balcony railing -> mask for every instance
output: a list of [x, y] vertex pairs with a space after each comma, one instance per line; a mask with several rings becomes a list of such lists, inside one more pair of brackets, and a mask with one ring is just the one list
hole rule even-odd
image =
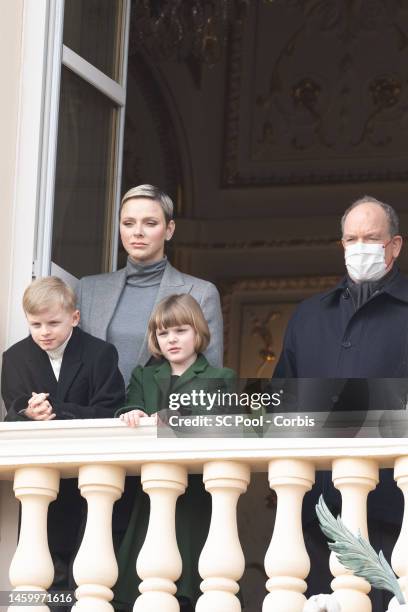
[[[88, 504], [88, 516], [84, 537], [74, 565], [74, 576], [78, 586], [76, 612], [111, 612], [112, 588], [117, 578], [117, 566], [112, 542], [111, 521], [113, 504], [123, 493], [125, 475], [141, 474], [142, 484], [151, 501], [149, 525], [146, 539], [138, 560], [138, 572], [142, 581], [134, 609], [138, 612], [152, 611], [173, 612], [178, 610], [175, 583], [182, 571], [175, 533], [175, 510], [177, 498], [186, 490], [188, 473], [202, 473], [205, 486], [212, 496], [212, 518], [207, 540], [201, 555], [199, 569], [202, 580], [202, 594], [195, 609], [199, 612], [238, 612], [241, 608], [237, 593], [245, 562], [237, 530], [236, 507], [239, 496], [245, 494], [252, 472], [265, 472], [278, 501], [274, 528], [264, 562], [267, 578], [262, 612], [301, 612], [305, 601], [306, 579], [310, 569], [310, 561], [304, 543], [301, 521], [301, 508], [304, 495], [314, 484], [315, 470], [332, 469], [334, 484], [342, 494], [342, 519], [354, 531], [367, 535], [367, 494], [377, 486], [379, 467], [393, 467], [396, 483], [404, 495], [405, 510], [402, 528], [392, 556], [392, 565], [407, 596], [408, 591], [408, 445], [401, 439], [350, 439], [156, 438], [156, 428], [145, 418], [138, 429], [129, 429], [120, 420], [54, 421], [43, 423], [0, 423], [0, 480], [13, 481], [15, 495], [22, 507], [19, 543], [12, 557], [9, 575], [12, 588], [22, 590], [46, 590], [53, 581], [53, 567], [47, 545], [46, 530], [48, 504], [58, 495], [59, 478], [78, 476], [79, 487]], [[332, 556], [330, 566], [335, 579], [332, 584], [344, 612], [370, 612], [369, 586], [362, 578], [354, 577]], [[4, 530], [6, 517], [0, 515], [0, 535]]]

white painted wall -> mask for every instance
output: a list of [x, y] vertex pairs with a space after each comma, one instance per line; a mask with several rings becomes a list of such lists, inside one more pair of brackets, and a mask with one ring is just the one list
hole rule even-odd
[[26, 323], [21, 306], [22, 293], [31, 280], [34, 252], [37, 236], [37, 221], [41, 168], [44, 92], [49, 16], [49, 0], [0, 0], [0, 81], [2, 92], [0, 103], [0, 132], [2, 136], [0, 143], [0, 282], [1, 289], [0, 310], [0, 352], [28, 334]]
[[0, 81], [2, 94], [0, 98], [0, 224], [0, 285], [1, 289], [0, 310], [0, 350], [4, 350], [7, 343], [12, 269], [12, 242], [13, 208], [15, 193], [15, 181], [19, 99], [20, 93], [21, 63], [22, 30], [23, 18], [23, 0], [0, 0]]
[[32, 278], [32, 268], [37, 235], [37, 218], [42, 162], [42, 147], [44, 96], [46, 69], [46, 59], [49, 19], [49, 0], [24, 0], [22, 25], [20, 85], [18, 103], [15, 179], [13, 192], [9, 204], [11, 208], [10, 224], [6, 230], [10, 235], [10, 260], [8, 269], [9, 281], [6, 345], [6, 347], [27, 335], [27, 327], [21, 305], [22, 294]]
[[[0, 0], [0, 81], [2, 94], [0, 98], [0, 260], [0, 351], [2, 352], [7, 345], [9, 337], [9, 323], [15, 306], [11, 300], [11, 293], [13, 273], [13, 232], [15, 192], [19, 107], [21, 76], [22, 34], [23, 24], [23, 0]], [[14, 497], [11, 482], [0, 482], [0, 591], [10, 589], [8, 578], [8, 568], [16, 547], [17, 537], [18, 505]], [[24, 244], [25, 227], [20, 229], [19, 236], [22, 244]]]

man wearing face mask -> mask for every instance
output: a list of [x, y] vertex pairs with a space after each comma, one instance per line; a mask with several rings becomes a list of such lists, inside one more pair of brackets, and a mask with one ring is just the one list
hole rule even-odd
[[[305, 379], [286, 383], [295, 385], [299, 410], [359, 410], [393, 408], [405, 408], [407, 389], [404, 381], [383, 381], [375, 379], [408, 378], [408, 280], [399, 272], [396, 262], [402, 247], [398, 217], [394, 208], [366, 195], [352, 204], [345, 212], [341, 220], [342, 238], [347, 274], [335, 288], [306, 300], [300, 304], [288, 324], [282, 352], [274, 373], [274, 378]], [[308, 579], [308, 595], [328, 591], [332, 576], [329, 571], [327, 542], [318, 527], [314, 507], [321, 492], [335, 515], [340, 511], [340, 497], [333, 489], [330, 472], [318, 472], [315, 486], [305, 499], [302, 512], [305, 539], [312, 561], [312, 569]], [[382, 549], [389, 561], [402, 521], [402, 495], [395, 485], [391, 470], [381, 470], [381, 485], [369, 496], [368, 513], [371, 542], [377, 550]], [[389, 596], [375, 589], [372, 593], [374, 612], [385, 610]]]
[[408, 323], [408, 280], [402, 276], [395, 263], [400, 253], [403, 239], [399, 234], [398, 216], [393, 208], [371, 197], [366, 196], [352, 204], [346, 211], [341, 220], [342, 236], [347, 274], [337, 286], [330, 290], [306, 300], [300, 304], [288, 324], [281, 356], [275, 370], [274, 377], [279, 378], [395, 378], [408, 376], [408, 343], [406, 334]]

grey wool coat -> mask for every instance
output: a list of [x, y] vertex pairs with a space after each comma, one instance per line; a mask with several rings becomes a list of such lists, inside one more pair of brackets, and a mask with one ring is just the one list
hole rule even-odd
[[[218, 290], [212, 283], [180, 272], [167, 262], [156, 299], [155, 305], [169, 295], [187, 293], [194, 297], [200, 305], [208, 323], [211, 335], [211, 340], [208, 348], [204, 353], [209, 363], [215, 367], [222, 367], [223, 361], [223, 321]], [[79, 282], [77, 288], [78, 305], [81, 315], [81, 321], [80, 325], [83, 330], [106, 341], [108, 328], [126, 283], [126, 267], [115, 272], [84, 277]], [[147, 343], [147, 331], [135, 365], [146, 365], [150, 358]]]

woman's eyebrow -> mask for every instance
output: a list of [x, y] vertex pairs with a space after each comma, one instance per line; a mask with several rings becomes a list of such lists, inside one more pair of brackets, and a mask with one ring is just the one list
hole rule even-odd
[[[153, 220], [157, 221], [159, 218], [160, 217], [152, 216], [151, 215], [149, 216], [144, 217], [140, 220], [144, 221], [149, 220]], [[129, 215], [127, 215], [122, 217], [122, 221], [129, 220], [136, 220], [136, 217]]]

